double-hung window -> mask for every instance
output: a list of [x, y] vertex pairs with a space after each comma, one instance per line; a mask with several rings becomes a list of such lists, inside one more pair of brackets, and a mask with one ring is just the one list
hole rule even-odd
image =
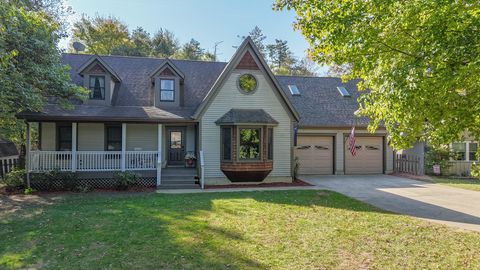
[[175, 99], [175, 80], [173, 79], [161, 79], [160, 82], [160, 101], [162, 101], [173, 102]]
[[88, 77], [90, 78], [89, 79], [90, 99], [95, 100], [105, 100], [105, 76], [96, 76], [92, 75]]
[[57, 125], [57, 150], [60, 151], [71, 151], [72, 149], [72, 126], [70, 125]]
[[106, 150], [109, 151], [121, 151], [122, 149], [122, 127], [120, 126], [106, 126]]

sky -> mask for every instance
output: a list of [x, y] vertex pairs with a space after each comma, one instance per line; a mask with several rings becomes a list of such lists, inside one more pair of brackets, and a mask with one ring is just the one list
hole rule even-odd
[[[212, 52], [216, 42], [221, 42], [217, 48], [217, 56], [220, 61], [228, 61], [235, 52], [234, 46], [240, 45], [241, 41], [237, 36], [247, 35], [255, 26], [259, 26], [267, 37], [266, 43], [273, 43], [275, 38], [287, 40], [292, 51], [297, 58], [305, 57], [308, 44], [304, 38], [298, 30], [294, 31], [293, 24], [295, 17], [294, 11], [275, 11], [271, 8], [275, 0], [155, 0], [66, 0], [66, 4], [71, 7], [74, 13], [68, 21], [73, 22], [85, 14], [92, 17], [97, 14], [103, 16], [113, 15], [128, 25], [131, 31], [139, 25], [152, 35], [160, 28], [165, 28], [173, 32], [182, 44], [193, 38], [199, 41], [202, 47]], [[69, 42], [67, 38], [60, 43], [61, 48], [67, 48]]]

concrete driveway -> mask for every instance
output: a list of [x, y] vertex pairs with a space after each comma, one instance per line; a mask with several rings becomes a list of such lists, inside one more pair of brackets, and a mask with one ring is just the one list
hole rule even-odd
[[459, 228], [480, 231], [480, 192], [466, 190], [393, 176], [383, 175], [347, 176], [301, 176], [299, 178], [325, 189], [332, 190], [389, 211], [398, 213], [405, 214]]

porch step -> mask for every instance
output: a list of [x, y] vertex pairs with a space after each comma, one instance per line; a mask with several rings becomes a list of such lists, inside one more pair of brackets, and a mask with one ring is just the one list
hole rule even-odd
[[168, 177], [173, 176], [193, 177], [195, 177], [197, 174], [197, 170], [194, 168], [187, 168], [181, 167], [183, 168], [176, 168], [169, 167], [162, 169], [162, 176]]
[[197, 189], [201, 187], [195, 183], [198, 180], [194, 178], [197, 176], [197, 171], [195, 168], [175, 167], [168, 167], [163, 169], [162, 170], [162, 175], [161, 184], [157, 189]]

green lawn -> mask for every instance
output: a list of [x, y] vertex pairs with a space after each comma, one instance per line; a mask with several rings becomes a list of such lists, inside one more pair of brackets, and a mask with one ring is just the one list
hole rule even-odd
[[432, 177], [432, 181], [436, 183], [464, 189], [472, 190], [476, 191], [480, 191], [480, 180], [476, 179], [462, 179], [454, 178], [436, 177]]
[[4, 207], [0, 214], [0, 268], [59, 269], [407, 269], [480, 269], [480, 233], [459, 231], [405, 216], [388, 213], [336, 193], [320, 191], [267, 191], [262, 192], [211, 193], [179, 195], [150, 194], [126, 196], [111, 196], [99, 194], [69, 195], [58, 201], [47, 200], [48, 204], [35, 203], [25, 206], [1, 197]]

